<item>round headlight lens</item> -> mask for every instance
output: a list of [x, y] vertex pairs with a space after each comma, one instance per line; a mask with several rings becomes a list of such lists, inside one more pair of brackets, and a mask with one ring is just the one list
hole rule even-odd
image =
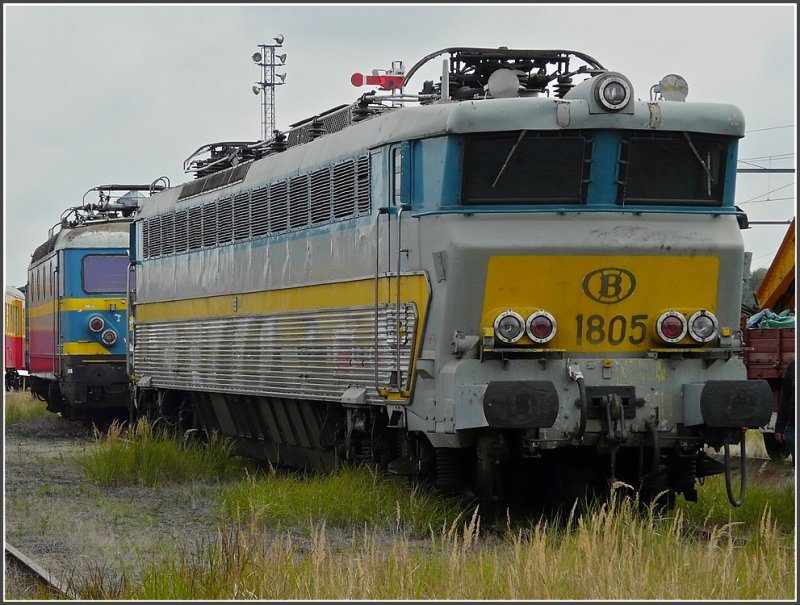
[[626, 91], [623, 85], [618, 82], [612, 82], [603, 88], [603, 98], [610, 104], [616, 106], [624, 102], [626, 97]]
[[102, 342], [107, 346], [111, 346], [117, 342], [117, 335], [112, 329], [107, 329], [102, 333], [101, 338]]
[[661, 339], [668, 343], [675, 343], [683, 339], [687, 331], [687, 325], [686, 320], [683, 315], [675, 311], [668, 311], [660, 316], [656, 322], [657, 333]]
[[525, 332], [525, 323], [522, 317], [517, 313], [511, 310], [507, 310], [496, 317], [494, 324], [495, 335], [502, 341], [508, 343], [513, 343], [519, 340]]
[[702, 343], [708, 342], [714, 338], [718, 332], [718, 320], [713, 314], [705, 310], [700, 310], [692, 315], [688, 322], [688, 330], [691, 337], [695, 340]]
[[599, 101], [605, 108], [613, 110], [620, 109], [628, 103], [630, 96], [630, 89], [628, 84], [623, 80], [617, 77], [612, 76], [606, 78], [599, 86], [598, 93]]
[[98, 333], [102, 331], [105, 326], [105, 323], [101, 316], [95, 315], [90, 318], [88, 324], [89, 329], [94, 333]]
[[526, 327], [528, 335], [535, 343], [546, 343], [553, 339], [555, 335], [557, 327], [555, 318], [549, 313], [543, 310], [541, 310], [532, 314], [528, 319], [526, 323]]

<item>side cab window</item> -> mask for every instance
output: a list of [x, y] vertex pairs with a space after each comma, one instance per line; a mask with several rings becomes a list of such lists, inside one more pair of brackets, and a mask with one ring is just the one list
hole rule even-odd
[[391, 205], [394, 207], [411, 203], [412, 164], [411, 157], [411, 146], [409, 142], [405, 141], [390, 147], [390, 171]]

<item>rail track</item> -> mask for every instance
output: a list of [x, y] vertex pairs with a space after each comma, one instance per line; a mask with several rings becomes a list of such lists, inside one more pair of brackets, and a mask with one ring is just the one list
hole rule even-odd
[[7, 566], [12, 566], [30, 579], [33, 585], [39, 587], [54, 598], [63, 598], [75, 600], [78, 598], [74, 591], [37, 563], [9, 544], [5, 542], [5, 559]]

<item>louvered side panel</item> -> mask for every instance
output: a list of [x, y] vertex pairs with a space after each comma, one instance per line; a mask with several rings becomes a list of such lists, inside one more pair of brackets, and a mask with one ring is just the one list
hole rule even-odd
[[[373, 401], [379, 400], [373, 389], [375, 377], [375, 313], [373, 307], [251, 316], [241, 316], [177, 322], [137, 323], [134, 369], [138, 376], [149, 377], [157, 387], [338, 401], [346, 389], [352, 386], [365, 386]], [[387, 385], [397, 366], [396, 357], [397, 328], [394, 322], [394, 304], [379, 307], [378, 328], [378, 371], [380, 384]], [[413, 348], [413, 337], [401, 337], [400, 353], [404, 387], [408, 388], [408, 378]], [[403, 335], [415, 335], [418, 314], [414, 304], [406, 304], [401, 310]]]
[[311, 204], [311, 223], [316, 225], [327, 222], [331, 219], [332, 213], [331, 178], [331, 168], [326, 168], [312, 173], [310, 178], [311, 184], [310, 196]]
[[151, 258], [157, 257], [161, 255], [161, 216], [155, 216], [148, 220], [149, 236], [149, 252], [148, 257]]
[[150, 219], [147, 219], [141, 222], [142, 252], [143, 258], [151, 258], [150, 243]]
[[251, 201], [251, 232], [254, 237], [257, 236], [266, 235], [269, 231], [269, 198], [267, 186], [252, 191]]
[[200, 206], [196, 206], [189, 209], [189, 249], [192, 250], [202, 248], [202, 209]]
[[355, 162], [351, 160], [337, 165], [333, 168], [333, 212], [335, 218], [343, 218], [355, 215], [356, 211], [356, 199], [357, 185], [355, 175]]
[[202, 206], [202, 243], [203, 247], [211, 247], [216, 245], [217, 237], [217, 202], [211, 202]]
[[358, 158], [357, 163], [357, 206], [359, 215], [369, 214], [371, 207], [370, 174], [370, 163], [369, 156], [363, 156]]
[[175, 251], [175, 236], [174, 213], [168, 213], [161, 216], [161, 255], [172, 255]]
[[309, 196], [308, 175], [303, 175], [290, 179], [289, 184], [289, 229], [295, 229], [303, 228], [309, 225]]
[[285, 231], [288, 227], [288, 187], [286, 181], [274, 183], [270, 186], [270, 198], [269, 209], [270, 225], [269, 229], [271, 234], [276, 234]]
[[175, 252], [178, 253], [184, 252], [188, 250], [188, 211], [185, 209], [175, 211]]
[[244, 192], [234, 196], [233, 209], [233, 236], [235, 240], [247, 239], [250, 235], [250, 225], [251, 221], [250, 210], [250, 197], [248, 192]]
[[233, 238], [233, 198], [220, 199], [217, 205], [217, 244], [223, 244], [230, 243]]

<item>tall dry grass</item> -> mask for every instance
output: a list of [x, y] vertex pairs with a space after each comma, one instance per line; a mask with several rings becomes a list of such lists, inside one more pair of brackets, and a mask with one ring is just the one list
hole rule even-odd
[[46, 408], [46, 403], [39, 400], [32, 396], [30, 392], [16, 391], [6, 391], [4, 394], [4, 420], [6, 424], [15, 423], [24, 420], [34, 418], [43, 418], [50, 414]]
[[326, 522], [312, 522], [309, 540], [301, 540], [287, 532], [266, 533], [257, 525], [221, 526], [218, 540], [199, 549], [187, 549], [170, 558], [151, 562], [140, 581], [128, 583], [118, 596], [129, 599], [412, 600], [605, 600], [617, 599], [653, 600], [763, 600], [792, 599], [795, 587], [794, 541], [781, 532], [767, 507], [747, 540], [739, 538], [731, 525], [714, 526], [705, 533], [697, 533], [680, 510], [665, 518], [651, 511], [642, 515], [636, 503], [627, 498], [601, 505], [580, 516], [574, 514], [563, 528], [550, 526], [544, 521], [525, 529], [508, 528], [499, 534], [483, 535], [477, 510], [471, 517], [431, 531], [427, 539], [414, 539], [407, 531], [388, 535], [367, 526], [344, 541], [331, 542]]

